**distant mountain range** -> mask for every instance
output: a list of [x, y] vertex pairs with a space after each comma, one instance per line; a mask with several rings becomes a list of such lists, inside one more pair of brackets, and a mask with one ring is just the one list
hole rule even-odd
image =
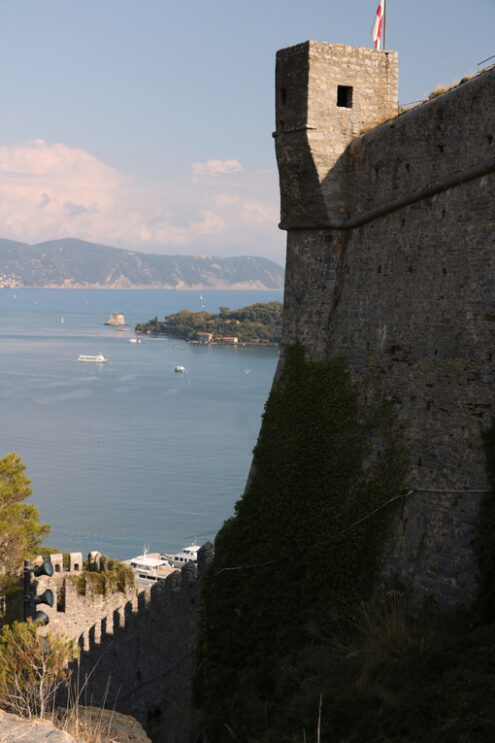
[[216, 257], [146, 254], [92, 243], [72, 238], [68, 238], [31, 245], [0, 238], [0, 288], [63, 288], [218, 289], [283, 289], [284, 269], [276, 263], [261, 257]]

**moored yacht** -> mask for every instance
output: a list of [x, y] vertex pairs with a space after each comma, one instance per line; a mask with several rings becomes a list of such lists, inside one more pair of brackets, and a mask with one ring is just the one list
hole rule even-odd
[[175, 553], [161, 555], [165, 558], [170, 561], [171, 564], [177, 566], [181, 566], [189, 562], [197, 563], [198, 559], [197, 554], [200, 548], [195, 541], [190, 545], [185, 547], [181, 550]]
[[106, 363], [109, 360], [104, 357], [102, 353], [94, 355], [88, 355], [80, 354], [78, 358], [79, 363], [80, 362]]
[[178, 569], [170, 565], [169, 561], [156, 554], [148, 554], [145, 549], [144, 554], [123, 562], [133, 568], [135, 575], [136, 582], [142, 584], [150, 584], [160, 580], [166, 579], [166, 577]]

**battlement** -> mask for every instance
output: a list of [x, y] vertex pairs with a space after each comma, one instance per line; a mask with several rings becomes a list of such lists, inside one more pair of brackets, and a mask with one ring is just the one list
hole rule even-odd
[[[160, 711], [160, 719], [167, 733], [167, 740], [183, 740], [184, 730], [191, 724], [190, 701], [194, 654], [194, 640], [200, 599], [202, 579], [212, 560], [212, 546], [208, 542], [198, 551], [198, 564], [188, 563], [181, 569], [154, 583], [150, 591], [143, 591], [136, 596], [121, 596], [121, 603], [103, 616], [95, 615], [92, 625], [84, 630], [78, 638], [79, 656], [72, 664], [73, 695], [81, 694], [81, 702], [116, 710], [133, 716], [146, 725], [150, 716]], [[63, 706], [66, 700], [61, 696], [58, 703]]]
[[[53, 592], [54, 602], [52, 607], [47, 605], [42, 607], [50, 621], [41, 631], [59, 633], [75, 640], [86, 633], [90, 627], [104, 618], [111, 616], [114, 611], [135, 598], [136, 590], [127, 586], [123, 592], [97, 579], [102, 569], [102, 554], [94, 550], [88, 556], [88, 562], [84, 564], [82, 552], [71, 552], [68, 556], [68, 567], [64, 567], [63, 557], [61, 553], [50, 554], [49, 558], [54, 568], [53, 576], [39, 576], [38, 581], [38, 594], [47, 588]], [[41, 562], [42, 558], [38, 557], [36, 562]]]

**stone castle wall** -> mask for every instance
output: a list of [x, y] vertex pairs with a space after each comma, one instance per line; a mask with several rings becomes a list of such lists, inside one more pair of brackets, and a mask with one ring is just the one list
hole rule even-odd
[[[69, 568], [65, 570], [61, 554], [50, 555], [55, 574], [37, 578], [36, 594], [40, 596], [48, 587], [54, 595], [54, 606], [40, 605], [49, 618], [48, 625], [39, 628], [42, 633], [53, 633], [74, 640], [77, 648], [76, 658], [71, 665], [70, 688], [59, 690], [57, 704], [63, 707], [74, 703], [108, 709], [130, 715], [144, 725], [151, 724], [164, 743], [189, 743], [193, 723], [191, 705], [191, 689], [194, 661], [194, 640], [200, 600], [202, 577], [212, 558], [212, 546], [208, 542], [198, 551], [198, 564], [189, 563], [166, 578], [141, 588], [128, 588], [123, 592], [117, 590], [99, 594], [97, 575], [103, 569], [100, 552], [91, 553], [90, 571], [83, 571], [82, 553], [70, 553]], [[86, 586], [81, 594], [81, 578]]]
[[41, 607], [48, 617], [50, 622], [41, 631], [65, 635], [69, 638], [76, 640], [86, 633], [88, 629], [105, 618], [111, 616], [115, 610], [119, 609], [130, 601], [136, 603], [137, 599], [135, 588], [128, 588], [126, 592], [116, 591], [103, 595], [88, 586], [84, 595], [78, 589], [77, 582], [78, 572], [56, 574], [51, 578], [45, 577], [38, 579], [39, 584], [38, 595], [47, 587], [54, 593], [54, 607], [44, 605]]
[[[327, 205], [316, 214], [306, 207], [306, 197], [315, 191], [315, 174], [279, 156], [282, 198], [282, 227], [288, 228], [284, 324], [284, 344], [300, 339], [315, 358], [344, 357], [364, 397], [381, 391], [393, 404], [410, 465], [408, 484], [411, 491], [397, 518], [394, 545], [383, 572], [411, 587], [418, 598], [434, 594], [443, 605], [471, 603], [477, 586], [473, 550], [474, 523], [480, 497], [488, 487], [480, 432], [490, 425], [494, 410], [495, 272], [495, 70], [490, 70], [437, 98], [358, 137], [347, 136], [347, 147], [319, 181], [320, 204]], [[323, 152], [334, 136], [327, 120], [312, 120], [322, 139]], [[326, 196], [333, 188], [341, 194], [345, 181], [345, 202], [338, 214]], [[344, 80], [348, 63], [333, 56], [333, 80]], [[291, 69], [292, 60], [289, 49], [279, 53], [278, 67]], [[339, 127], [335, 84], [325, 92], [335, 110], [335, 126]], [[364, 63], [363, 50], [346, 49], [357, 65]], [[393, 74], [383, 70], [382, 88], [394, 82]], [[298, 180], [300, 202], [286, 184]], [[369, 70], [364, 67], [360, 84], [367, 88]], [[300, 93], [297, 105], [308, 110], [308, 103]], [[281, 72], [276, 88], [287, 81]], [[384, 101], [384, 112], [390, 109], [390, 97]], [[349, 115], [360, 121], [360, 114], [351, 110]], [[306, 144], [299, 148], [308, 156]]]
[[[64, 568], [62, 553], [54, 553], [48, 557], [55, 571], [51, 577], [44, 575], [36, 578], [36, 595], [39, 596], [47, 589], [51, 590], [54, 600], [53, 607], [43, 604], [39, 607], [48, 617], [48, 624], [40, 629], [44, 633], [49, 632], [62, 635], [77, 641], [91, 627], [130, 601], [137, 601], [135, 588], [127, 587], [125, 591], [115, 590], [106, 590], [104, 594], [97, 592], [97, 582], [91, 580], [91, 575], [101, 572], [101, 554], [95, 551], [90, 553], [90, 560], [89, 570], [84, 571], [84, 563], [82, 553], [78, 552], [69, 553], [68, 567]], [[84, 591], [81, 591], [80, 581], [86, 574], [87, 578], [84, 582]], [[42, 558], [38, 556], [36, 563], [41, 564]]]
[[[201, 587], [201, 579], [211, 559], [212, 551], [211, 545], [207, 544], [198, 552], [198, 566], [188, 562], [181, 570], [154, 584], [149, 591], [143, 591], [138, 596], [115, 608], [111, 614], [95, 620], [79, 637], [79, 657], [72, 665], [72, 698], [78, 698], [81, 704], [107, 708], [131, 715], [144, 725], [152, 721], [160, 730], [163, 743], [185, 743], [189, 742], [192, 722], [190, 699], [194, 657], [194, 640]], [[58, 701], [63, 706], [67, 699], [62, 696]]]

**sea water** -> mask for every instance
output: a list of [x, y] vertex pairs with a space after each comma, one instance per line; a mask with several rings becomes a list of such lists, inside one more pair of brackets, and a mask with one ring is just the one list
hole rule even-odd
[[[261, 301], [283, 300], [281, 291], [256, 292], [129, 290], [32, 290], [6, 289], [0, 291], [0, 457], [15, 450], [24, 460], [41, 520], [52, 525], [46, 543], [62, 550], [87, 552], [92, 549], [122, 559], [142, 554], [144, 544], [152, 551], [175, 551], [197, 538], [198, 543], [213, 539], [225, 519], [231, 516], [245, 485], [265, 403], [278, 359], [278, 348], [200, 346], [172, 338], [143, 336], [141, 343], [128, 343], [136, 323], [184, 310], [217, 312], [220, 305], [233, 309]], [[110, 313], [123, 312], [129, 328], [121, 331], [105, 325]], [[106, 364], [77, 362], [79, 354], [101, 353], [109, 360]], [[185, 366], [185, 373], [174, 372], [177, 365]]]

